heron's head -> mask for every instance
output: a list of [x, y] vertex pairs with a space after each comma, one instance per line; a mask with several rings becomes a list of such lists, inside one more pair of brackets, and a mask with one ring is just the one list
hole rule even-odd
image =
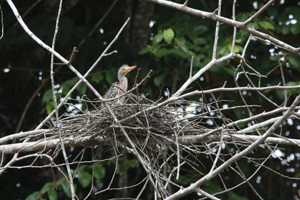
[[118, 72], [118, 76], [119, 80], [131, 71], [136, 68], [136, 66], [132, 66], [124, 65], [122, 66], [121, 66]]

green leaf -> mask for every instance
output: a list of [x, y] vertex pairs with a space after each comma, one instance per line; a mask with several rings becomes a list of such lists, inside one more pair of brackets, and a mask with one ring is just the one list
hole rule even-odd
[[93, 74], [91, 80], [92, 82], [99, 83], [102, 79], [103, 81], [103, 74]]
[[164, 33], [163, 32], [159, 32], [154, 38], [152, 44], [153, 42], [153, 46], [157, 46], [162, 40], [164, 37]]
[[41, 192], [37, 191], [35, 192], [34, 192], [28, 196], [27, 197], [25, 200], [35, 200], [39, 199], [39, 198], [41, 194]]
[[266, 29], [274, 30], [274, 28], [273, 24], [269, 23], [271, 22], [264, 21], [260, 21], [259, 24], [260, 26]]
[[207, 39], [202, 37], [198, 37], [200, 38], [195, 38], [197, 39], [193, 40], [194, 44], [199, 45], [203, 45], [207, 44]]
[[66, 87], [62, 87], [62, 95], [66, 95], [70, 90], [70, 87], [68, 86], [64, 86]]
[[257, 27], [257, 23], [253, 22], [250, 23], [246, 26], [249, 28], [256, 28]]
[[292, 6], [294, 7], [287, 7], [285, 10], [286, 16], [290, 16], [288, 15], [291, 14], [295, 20], [296, 19], [298, 22], [300, 19], [300, 8], [298, 7]]
[[95, 166], [94, 170], [94, 174], [96, 179], [103, 179], [105, 177], [106, 171], [105, 167], [101, 166]]
[[197, 26], [193, 28], [193, 32], [197, 35], [202, 34], [208, 31], [208, 27], [204, 25], [200, 25], [198, 26]]
[[43, 193], [49, 190], [54, 187], [54, 182], [48, 182], [50, 183], [46, 183], [41, 190], [42, 194]]
[[163, 35], [164, 40], [168, 43], [171, 43], [174, 37], [174, 35], [175, 35], [173, 30], [169, 28], [170, 29], [164, 30]]
[[185, 57], [188, 57], [195, 56], [195, 53], [189, 49], [191, 48], [189, 47], [193, 46], [190, 42], [186, 41], [185, 38], [176, 38], [175, 41], [178, 47], [185, 53]]
[[115, 164], [117, 165], [117, 171], [116, 169], [117, 174], [120, 174], [121, 170], [121, 167], [119, 163]]
[[116, 74], [115, 70], [110, 70], [106, 72], [105, 75], [106, 81], [111, 84], [116, 80]]
[[229, 191], [228, 195], [229, 193], [229, 199], [232, 200], [248, 200], [248, 198], [246, 197], [241, 196], [231, 191]]
[[289, 63], [294, 67], [297, 68], [299, 67], [299, 63], [298, 62], [294, 57], [290, 56], [288, 58]]
[[50, 200], [57, 200], [57, 192], [53, 189], [52, 189], [47, 192], [49, 199]]
[[180, 176], [179, 179], [176, 179], [175, 182], [183, 185], [186, 185], [190, 183], [190, 180], [188, 179], [183, 178], [185, 177]]
[[54, 105], [52, 101], [48, 101], [47, 103], [46, 101], [46, 110], [47, 114], [50, 114], [54, 109]]
[[128, 165], [133, 168], [136, 168], [140, 166], [139, 163], [140, 162], [138, 162], [134, 160], [135, 161], [128, 161]]
[[42, 105], [48, 102], [52, 99], [52, 89], [48, 89], [43, 95], [42, 100]]
[[[149, 45], [146, 46], [146, 47], [141, 50], [138, 54], [140, 55], [144, 54], [149, 53], [151, 48], [153, 48]], [[149, 47], [150, 47], [150, 48], [149, 49]]]
[[[290, 91], [289, 89], [289, 94], [299, 94], [300, 93], [300, 89], [291, 89]], [[293, 81], [289, 83], [288, 86], [299, 86], [300, 84], [300, 82], [298, 81]]]
[[249, 18], [249, 14], [247, 13], [240, 13], [236, 15], [236, 20], [239, 21], [244, 21], [248, 19]]
[[284, 99], [285, 97], [284, 90], [275, 90], [280, 99]]
[[67, 181], [65, 180], [60, 183], [60, 184], [62, 187], [65, 193], [68, 193], [70, 189], [69, 190], [69, 185]]
[[[239, 52], [239, 48], [236, 44], [234, 47], [234, 51], [233, 49], [234, 53], [238, 53]], [[227, 49], [228, 47], [229, 52], [230, 50], [231, 52], [232, 44], [233, 43], [228, 44]]]
[[159, 49], [153, 52], [154, 55], [160, 58], [165, 56], [174, 54], [184, 58], [186, 57], [184, 53], [178, 49], [173, 49], [161, 48], [163, 49]]
[[155, 76], [154, 80], [154, 84], [157, 86], [160, 86], [164, 80], [167, 74], [167, 72], [162, 72], [164, 73], [161, 73], [156, 76]]
[[79, 166], [78, 171], [83, 171], [90, 166], [86, 164], [83, 164]]
[[282, 25], [282, 26], [281, 30], [284, 35], [289, 34], [291, 31], [291, 26], [289, 25]]
[[[68, 184], [67, 180], [65, 180], [60, 183], [60, 184], [62, 187], [64, 191], [67, 195], [69, 197], [71, 197], [72, 196], [70, 187], [69, 186], [69, 182]], [[74, 190], [76, 191], [77, 186], [78, 185], [74, 184]]]
[[86, 84], [82, 82], [82, 83], [79, 84], [76, 89], [79, 93], [80, 96], [81, 94], [81, 96], [85, 94], [86, 92], [87, 87]]
[[89, 172], [85, 171], [79, 171], [78, 174], [79, 175], [78, 179], [80, 184], [85, 188], [89, 185], [90, 185], [92, 178], [92, 176]]
[[291, 25], [291, 31], [294, 35], [298, 35], [296, 34], [300, 33], [300, 27], [298, 23]]
[[267, 10], [268, 15], [273, 17], [277, 17], [278, 15], [278, 9], [274, 7], [269, 7]]

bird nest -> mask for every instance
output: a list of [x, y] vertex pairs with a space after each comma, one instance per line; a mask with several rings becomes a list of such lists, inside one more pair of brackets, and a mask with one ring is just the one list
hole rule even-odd
[[[128, 143], [128, 137], [135, 143], [143, 144], [148, 143], [157, 143], [158, 139], [161, 143], [165, 138], [174, 138], [178, 136], [201, 134], [207, 131], [208, 129], [200, 125], [203, 117], [203, 107], [201, 104], [184, 101], [171, 102], [166, 104], [159, 105], [159, 102], [154, 102], [144, 97], [128, 94], [126, 97], [126, 103], [117, 105], [107, 102], [105, 107], [103, 103], [84, 100], [87, 104], [92, 105], [95, 109], [91, 111], [83, 112], [80, 114], [64, 117], [59, 120], [60, 130], [64, 138], [81, 138], [85, 136], [90, 136], [95, 139], [105, 141], [115, 141], [114, 144], [124, 144]], [[52, 128], [52, 133], [57, 133], [57, 128]], [[192, 104], [193, 109], [190, 109]], [[94, 105], [101, 105], [97, 107]]]
[[[64, 141], [70, 139], [81, 140], [85, 137], [98, 142], [90, 144], [82, 142], [83, 146], [109, 145], [109, 148], [113, 148], [117, 157], [118, 151], [117, 147], [121, 147], [126, 150], [135, 155], [150, 177], [150, 182], [159, 189], [157, 189], [161, 196], [165, 197], [169, 194], [164, 185], [170, 182], [169, 178], [162, 175], [162, 168], [171, 171], [176, 168], [179, 175], [180, 167], [184, 163], [194, 168], [198, 168], [197, 159], [192, 153], [198, 153], [203, 151], [202, 147], [207, 148], [205, 143], [193, 144], [180, 144], [179, 137], [203, 134], [211, 130], [201, 125], [207, 124], [203, 120], [213, 119], [206, 106], [213, 107], [210, 105], [204, 105], [198, 102], [192, 102], [183, 100], [175, 101], [154, 102], [144, 97], [138, 96], [128, 93], [124, 104], [115, 105], [109, 102], [93, 102], [85, 100], [86, 104], [94, 106], [93, 110], [70, 116], [59, 119], [60, 132]], [[58, 128], [52, 128], [51, 131], [54, 137], [58, 138]], [[59, 144], [56, 150], [60, 150]]]

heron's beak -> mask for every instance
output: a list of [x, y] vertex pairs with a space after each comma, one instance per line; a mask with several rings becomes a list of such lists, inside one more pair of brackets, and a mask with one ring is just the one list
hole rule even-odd
[[132, 67], [127, 67], [125, 70], [125, 72], [126, 74], [130, 72], [131, 71], [137, 67], [135, 66], [130, 66]]

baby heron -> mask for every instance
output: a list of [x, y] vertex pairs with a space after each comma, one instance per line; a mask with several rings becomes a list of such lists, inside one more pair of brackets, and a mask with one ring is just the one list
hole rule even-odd
[[[128, 88], [128, 81], [126, 77], [125, 76], [131, 71], [136, 68], [136, 66], [132, 66], [130, 67], [127, 65], [122, 65], [118, 71], [118, 82], [113, 83], [109, 90], [107, 92], [104, 96], [105, 99], [115, 98], [126, 92]], [[125, 96], [123, 96], [121, 97], [113, 102], [114, 103], [108, 103], [114, 105], [123, 104], [125, 100]]]

